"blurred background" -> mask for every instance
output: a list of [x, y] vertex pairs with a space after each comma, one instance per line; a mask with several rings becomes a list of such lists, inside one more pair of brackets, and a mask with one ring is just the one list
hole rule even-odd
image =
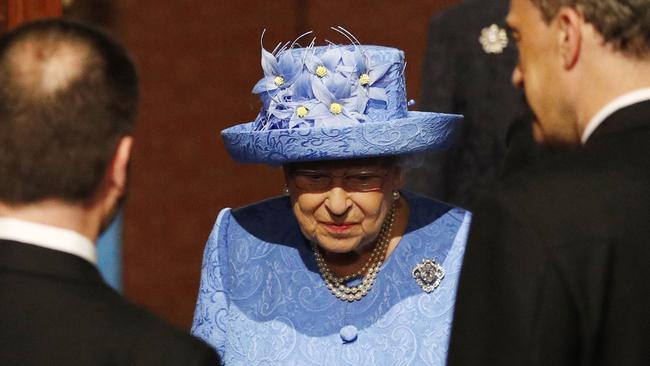
[[122, 243], [107, 254], [123, 260], [106, 264], [122, 268], [111, 281], [131, 299], [186, 330], [190, 326], [197, 292], [203, 246], [218, 212], [222, 207], [236, 207], [282, 193], [283, 183], [280, 170], [264, 166], [234, 164], [224, 149], [219, 133], [225, 127], [254, 120], [260, 105], [250, 91], [262, 74], [260, 63], [260, 33], [267, 28], [264, 43], [268, 50], [308, 30], [313, 30], [319, 41], [348, 42], [328, 27], [341, 25], [353, 33], [362, 43], [394, 46], [406, 51], [409, 98], [419, 99], [421, 89], [422, 67], [426, 46], [428, 24], [432, 16], [458, 0], [425, 0], [398, 2], [393, 0], [316, 1], [300, 0], [255, 1], [247, 0], [219, 1], [177, 0], [0, 0], [0, 25], [4, 31], [26, 20], [60, 15], [101, 26], [121, 40], [131, 52], [140, 72], [142, 97], [132, 166], [129, 196], [121, 224], [109, 234], [108, 243]]

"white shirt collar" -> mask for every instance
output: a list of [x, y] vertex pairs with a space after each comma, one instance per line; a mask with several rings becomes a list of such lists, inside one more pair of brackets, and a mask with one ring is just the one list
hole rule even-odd
[[68, 253], [82, 258], [93, 264], [96, 264], [96, 249], [94, 244], [86, 237], [74, 231], [52, 226], [41, 224], [10, 218], [4, 218], [0, 217], [0, 239], [10, 240]]
[[625, 94], [616, 98], [607, 104], [590, 120], [582, 134], [581, 141], [584, 144], [605, 119], [618, 110], [623, 108], [646, 100], [650, 100], [650, 88], [643, 88]]

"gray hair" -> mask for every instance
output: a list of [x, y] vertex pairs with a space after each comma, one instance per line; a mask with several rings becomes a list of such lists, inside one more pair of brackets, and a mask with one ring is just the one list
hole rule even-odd
[[401, 155], [396, 158], [396, 165], [404, 171], [409, 171], [409, 170], [418, 168], [422, 166], [424, 161], [424, 155], [421, 153], [411, 154]]
[[550, 23], [562, 7], [568, 7], [575, 8], [583, 14], [587, 22], [593, 25], [598, 32], [602, 35], [606, 43], [610, 44], [614, 49], [622, 52], [627, 55], [639, 58], [650, 56], [650, 0], [529, 0], [542, 12], [542, 17], [546, 23]]

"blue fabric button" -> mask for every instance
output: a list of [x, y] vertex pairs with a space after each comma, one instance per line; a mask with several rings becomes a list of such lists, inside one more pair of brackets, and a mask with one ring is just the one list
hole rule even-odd
[[340, 336], [344, 343], [354, 342], [357, 338], [358, 334], [358, 331], [356, 327], [352, 325], [348, 325], [340, 329]]

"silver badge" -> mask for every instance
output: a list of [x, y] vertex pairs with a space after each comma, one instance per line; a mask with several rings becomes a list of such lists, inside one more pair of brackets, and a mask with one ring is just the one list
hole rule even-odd
[[443, 267], [431, 259], [425, 259], [413, 268], [412, 274], [416, 281], [416, 282], [425, 292], [429, 293], [438, 287], [445, 274]]
[[501, 54], [508, 44], [508, 36], [506, 31], [495, 24], [493, 24], [488, 27], [482, 29], [480, 38], [479, 39], [484, 51], [489, 54]]

